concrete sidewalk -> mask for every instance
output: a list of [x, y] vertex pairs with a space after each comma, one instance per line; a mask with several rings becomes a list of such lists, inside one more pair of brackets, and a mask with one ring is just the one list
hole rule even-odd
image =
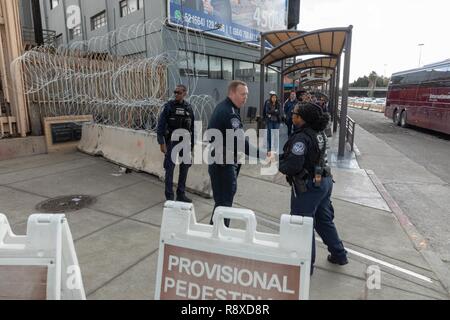
[[[36, 211], [36, 205], [45, 200], [65, 195], [89, 195], [96, 198], [96, 202], [85, 209], [66, 214], [73, 234], [88, 299], [153, 299], [160, 230], [164, 199], [164, 184], [150, 175], [139, 173], [124, 174], [119, 171], [119, 167], [101, 158], [92, 157], [79, 153], [34, 156], [12, 160], [0, 161], [0, 212], [6, 214], [16, 234], [25, 234], [27, 217]], [[354, 158], [351, 154], [346, 161], [334, 161], [336, 184], [333, 201], [336, 209], [336, 224], [346, 246], [351, 252], [349, 266], [337, 267], [328, 263], [326, 259], [328, 253], [323, 245], [318, 243], [317, 268], [311, 284], [311, 299], [448, 299], [446, 291], [426, 261], [416, 249], [380, 194], [365, 170], [360, 169]], [[236, 206], [254, 210], [258, 217], [258, 231], [277, 233], [280, 215], [289, 212], [289, 188], [280, 177], [270, 178], [258, 176], [257, 168], [245, 167], [240, 178]], [[192, 195], [198, 216], [196, 220], [208, 223], [213, 207], [213, 201]], [[382, 286], [380, 290], [368, 290], [366, 284], [366, 269], [373, 265], [379, 265], [382, 271]]]

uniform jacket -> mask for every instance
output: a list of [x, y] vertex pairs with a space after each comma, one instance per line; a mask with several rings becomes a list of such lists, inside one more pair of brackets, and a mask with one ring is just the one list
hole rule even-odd
[[[280, 156], [279, 171], [285, 175], [293, 177], [302, 173], [304, 169], [308, 171], [309, 174], [314, 174], [314, 168], [319, 162], [322, 150], [328, 146], [328, 143], [326, 139], [326, 135], [316, 132], [311, 129], [308, 129], [309, 133], [306, 133], [306, 128], [297, 128], [284, 147], [284, 154]], [[312, 135], [315, 135], [316, 141], [313, 140]], [[325, 163], [327, 163], [327, 158], [325, 153]]]
[[[240, 115], [240, 111], [229, 98], [218, 104], [211, 117], [209, 123], [208, 129], [215, 129], [219, 130], [222, 134], [223, 140], [223, 150], [225, 151], [227, 144], [227, 130], [243, 130], [244, 129]], [[237, 161], [237, 152], [243, 152], [247, 155], [255, 154], [259, 156], [257, 148], [251, 145], [248, 141], [248, 139], [245, 140], [245, 150], [237, 150], [238, 145], [235, 138], [235, 142], [229, 144], [234, 146], [234, 150], [229, 152], [233, 152], [236, 163]]]
[[171, 100], [164, 105], [162, 113], [160, 115], [157, 128], [157, 136], [158, 144], [162, 145], [167, 144], [171, 141], [166, 141], [168, 132], [168, 120], [171, 114], [172, 109], [174, 106], [178, 106], [182, 105], [183, 107], [187, 109], [191, 116], [191, 129], [189, 130], [191, 134], [191, 139], [192, 147], [194, 144], [194, 126], [195, 116], [192, 107], [188, 102], [184, 101], [180, 104], [175, 100]]

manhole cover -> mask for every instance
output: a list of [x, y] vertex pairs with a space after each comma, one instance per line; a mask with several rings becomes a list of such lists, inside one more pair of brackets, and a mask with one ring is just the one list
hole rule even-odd
[[60, 197], [48, 200], [45, 201], [37, 205], [36, 209], [40, 212], [45, 213], [64, 213], [77, 211], [82, 209], [94, 203], [96, 199], [90, 196], [82, 195], [77, 195], [75, 196], [68, 196]]

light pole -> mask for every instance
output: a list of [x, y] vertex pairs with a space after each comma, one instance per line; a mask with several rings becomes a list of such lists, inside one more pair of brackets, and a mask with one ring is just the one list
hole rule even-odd
[[420, 50], [419, 55], [419, 67], [421, 67], [422, 53], [422, 49], [424, 45], [425, 44], [418, 44]]

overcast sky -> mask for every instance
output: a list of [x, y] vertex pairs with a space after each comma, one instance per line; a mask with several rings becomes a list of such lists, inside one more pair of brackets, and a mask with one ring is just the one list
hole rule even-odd
[[378, 74], [390, 76], [392, 73], [418, 67], [420, 51], [418, 44], [424, 44], [422, 51], [422, 65], [441, 61], [450, 58], [450, 0], [301, 0], [301, 13], [299, 29], [309, 31], [324, 28], [353, 26], [353, 42], [351, 68], [351, 82], [375, 70]]

